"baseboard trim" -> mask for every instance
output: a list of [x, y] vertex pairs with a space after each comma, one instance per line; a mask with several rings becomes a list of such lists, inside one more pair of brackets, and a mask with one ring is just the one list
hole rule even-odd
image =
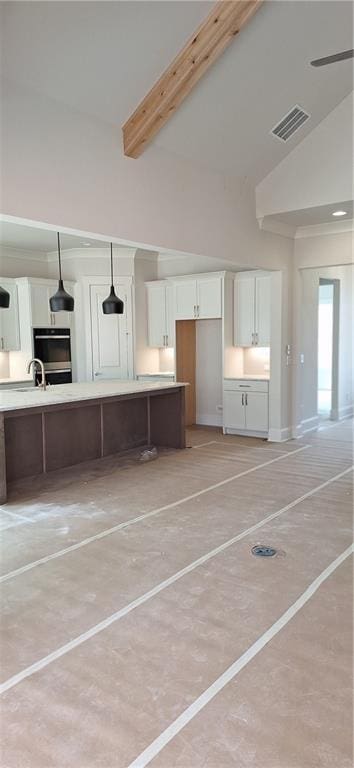
[[225, 434], [232, 435], [236, 435], [248, 437], [257, 437], [265, 439], [268, 439], [268, 432], [256, 431], [237, 429], [230, 428], [224, 427], [223, 432]]
[[268, 438], [269, 442], [286, 442], [292, 438], [292, 432], [291, 428], [287, 427], [288, 428], [276, 429], [270, 429], [268, 434]]
[[222, 414], [218, 415], [219, 414], [196, 414], [196, 424], [202, 426], [211, 426], [222, 427]]
[[341, 420], [348, 418], [352, 417], [353, 416], [354, 410], [354, 404], [349, 404], [351, 405], [341, 407], [341, 408], [333, 410], [331, 410], [330, 419], [334, 421]]
[[320, 424], [320, 419], [318, 415], [309, 418], [304, 420], [299, 424], [292, 428], [292, 437], [297, 439], [310, 432], [316, 431]]

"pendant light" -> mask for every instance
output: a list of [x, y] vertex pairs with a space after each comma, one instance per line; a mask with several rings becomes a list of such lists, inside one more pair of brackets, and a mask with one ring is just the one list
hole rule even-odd
[[71, 312], [74, 310], [74, 298], [65, 291], [62, 278], [61, 267], [60, 239], [59, 231], [57, 234], [58, 255], [59, 267], [59, 278], [58, 289], [56, 293], [50, 298], [49, 302], [51, 311], [54, 312], [64, 311]]
[[111, 242], [110, 246], [111, 254], [111, 288], [109, 296], [103, 301], [102, 305], [103, 313], [106, 314], [123, 314], [124, 310], [124, 304], [122, 300], [116, 296], [114, 288], [113, 279], [113, 245]]
[[1, 287], [0, 288], [0, 308], [5, 308], [3, 309], [9, 308], [10, 302], [10, 293]]

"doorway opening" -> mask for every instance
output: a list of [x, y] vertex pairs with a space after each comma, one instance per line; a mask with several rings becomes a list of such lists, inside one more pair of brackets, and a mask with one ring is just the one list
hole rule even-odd
[[338, 332], [339, 306], [338, 281], [321, 278], [319, 282], [318, 325], [318, 373], [317, 394], [318, 414], [321, 419], [333, 419], [337, 410], [338, 368]]
[[186, 382], [190, 385], [186, 388], [185, 396], [186, 410], [186, 426], [196, 425], [222, 428], [222, 320], [213, 318], [197, 320], [177, 320], [176, 325], [176, 365], [177, 381]]

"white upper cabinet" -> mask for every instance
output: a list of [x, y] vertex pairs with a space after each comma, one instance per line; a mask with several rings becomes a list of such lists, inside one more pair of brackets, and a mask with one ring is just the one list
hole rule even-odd
[[[50, 312], [49, 298], [55, 294], [58, 288], [58, 283], [45, 280], [42, 283], [38, 281], [30, 283], [31, 303], [31, 323], [32, 327], [47, 327], [54, 326], [66, 328], [71, 327], [72, 313], [66, 312]], [[64, 283], [64, 286], [68, 292], [72, 293], [73, 287], [70, 283]]]
[[234, 308], [234, 320], [235, 324], [234, 333], [234, 342], [236, 346], [245, 347], [253, 346], [255, 319], [255, 278], [235, 279]]
[[222, 315], [222, 279], [219, 277], [205, 277], [197, 279], [197, 317], [200, 319], [207, 319], [220, 318]]
[[146, 283], [147, 297], [148, 340], [148, 346], [158, 348], [173, 346], [173, 325], [171, 319], [171, 301], [170, 301], [171, 287], [165, 281]]
[[255, 299], [255, 321], [256, 345], [262, 347], [266, 347], [270, 346], [270, 319], [271, 297], [271, 278], [268, 276], [261, 276], [256, 278]]
[[204, 276], [193, 279], [187, 278], [173, 281], [174, 287], [174, 294], [175, 320], [190, 319], [210, 319], [222, 317], [222, 278], [218, 276], [214, 277]]
[[176, 320], [187, 319], [195, 319], [197, 315], [197, 280], [187, 279], [179, 281], [174, 281], [174, 298], [175, 318]]
[[20, 349], [19, 315], [18, 312], [18, 301], [17, 286], [14, 281], [9, 281], [1, 279], [1, 287], [5, 289], [10, 295], [10, 303], [8, 308], [4, 309], [0, 309], [0, 351], [15, 351]]
[[266, 347], [270, 346], [270, 297], [271, 279], [269, 275], [262, 275], [255, 277], [244, 277], [236, 278], [234, 284], [234, 345], [240, 347], [261, 346]]

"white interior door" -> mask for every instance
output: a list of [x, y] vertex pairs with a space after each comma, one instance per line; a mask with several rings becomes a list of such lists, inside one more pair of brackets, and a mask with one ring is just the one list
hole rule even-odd
[[252, 276], [252, 278], [235, 279], [234, 312], [235, 327], [234, 330], [234, 342], [235, 346], [244, 347], [250, 347], [253, 343], [253, 337], [255, 329], [255, 280]]
[[245, 394], [237, 391], [224, 391], [223, 404], [223, 422], [225, 428], [236, 429], [245, 429], [246, 425], [245, 406], [244, 407]]
[[125, 379], [129, 377], [128, 352], [128, 334], [127, 317], [129, 310], [126, 287], [118, 284], [115, 289], [119, 296], [124, 302], [124, 315], [104, 315], [102, 309], [102, 302], [108, 295], [110, 291], [109, 283], [100, 285], [90, 285], [90, 294], [91, 324], [93, 379], [98, 381], [104, 379]]
[[178, 281], [174, 282], [174, 293], [175, 315], [175, 320], [184, 319], [192, 319], [196, 318], [197, 296], [197, 285], [196, 281], [191, 279], [191, 280]]
[[248, 392], [245, 396], [246, 402], [246, 406], [245, 410], [246, 414], [246, 429], [249, 430], [260, 431], [264, 432], [268, 431], [269, 422], [268, 413], [268, 394], [260, 392]]
[[268, 276], [256, 277], [256, 319], [255, 323], [256, 339], [257, 346], [266, 347], [270, 347], [270, 314], [271, 292], [271, 278]]
[[203, 319], [209, 319], [220, 318], [222, 314], [222, 304], [221, 297], [222, 293], [221, 286], [221, 278], [217, 277], [218, 278], [202, 278], [197, 280], [197, 294], [198, 318]]

